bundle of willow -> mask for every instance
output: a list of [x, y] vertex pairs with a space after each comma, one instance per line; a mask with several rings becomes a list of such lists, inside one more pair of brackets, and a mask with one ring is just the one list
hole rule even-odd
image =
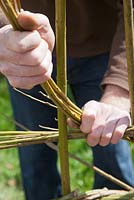
[[[13, 147], [17, 147], [29, 145], [34, 144], [38, 144], [46, 142], [56, 142], [58, 141], [58, 137], [59, 135], [58, 131], [14, 131], [1, 131], [0, 136], [0, 149], [5, 149]], [[80, 139], [84, 138], [84, 135], [81, 133], [80, 132], [76, 134], [75, 130], [73, 133], [73, 131], [68, 133], [68, 139]]]
[[[46, 142], [58, 142], [59, 140], [59, 134], [58, 130], [55, 130], [51, 131], [1, 131], [0, 134], [0, 149], [5, 149], [15, 147], [25, 146], [33, 144], [40, 144]], [[75, 130], [73, 129], [68, 131], [68, 135], [67, 136], [69, 140], [80, 139], [85, 139], [86, 137], [86, 135], [82, 133], [79, 129]], [[130, 139], [131, 137], [132, 139], [134, 127], [132, 127], [127, 130], [123, 138], [128, 140], [129, 141], [130, 141], [129, 137]], [[131, 138], [131, 142], [132, 140]]]
[[[82, 110], [76, 106], [73, 102], [71, 102], [69, 98], [65, 96], [65, 95], [56, 84], [53, 80], [54, 79], [51, 79], [46, 82], [42, 84], [41, 85], [51, 99], [56, 105], [65, 115], [70, 117], [79, 125], [81, 121]], [[21, 10], [21, 5], [20, 0], [0, 0], [0, 5], [2, 9], [9, 21], [12, 25], [15, 30], [23, 31], [23, 29], [19, 24], [17, 20], [18, 15]], [[134, 134], [134, 128], [132, 127], [126, 131], [126, 132], [123, 138], [127, 140], [132, 142], [134, 141], [134, 137], [133, 132]], [[131, 134], [128, 133], [130, 132]]]

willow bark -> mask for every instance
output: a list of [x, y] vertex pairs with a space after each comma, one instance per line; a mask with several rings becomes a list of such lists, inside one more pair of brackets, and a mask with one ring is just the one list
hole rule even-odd
[[124, 16], [125, 28], [125, 32], [126, 50], [127, 59], [128, 71], [128, 76], [129, 90], [131, 106], [131, 116], [132, 124], [134, 124], [134, 37], [133, 30], [134, 32], [133, 25], [133, 4], [132, 0], [123, 0], [124, 8]]
[[[56, 9], [56, 49], [57, 69], [57, 83], [60, 88], [65, 95], [66, 95], [67, 88], [67, 84], [66, 66], [66, 0], [57, 0], [55, 1]], [[59, 138], [59, 149], [60, 159], [61, 173], [62, 185], [62, 189], [63, 195], [70, 193], [70, 186], [69, 167], [69, 163], [68, 148], [67, 129], [66, 117], [60, 109], [58, 109], [58, 118]]]

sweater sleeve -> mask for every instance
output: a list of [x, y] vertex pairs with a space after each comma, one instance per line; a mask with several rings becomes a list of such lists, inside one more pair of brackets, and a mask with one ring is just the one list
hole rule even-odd
[[[126, 51], [125, 42], [124, 23], [123, 8], [122, 1], [117, 1], [115, 2], [119, 4], [113, 4], [116, 5], [119, 13], [118, 16], [118, 21], [116, 31], [113, 40], [110, 55], [108, 66], [108, 69], [103, 79], [101, 84], [103, 88], [106, 84], [110, 84], [118, 86], [127, 90], [128, 90], [128, 73], [127, 68]], [[110, 1], [110, 5], [111, 3], [113, 1]], [[108, 3], [108, 0], [107, 1]]]

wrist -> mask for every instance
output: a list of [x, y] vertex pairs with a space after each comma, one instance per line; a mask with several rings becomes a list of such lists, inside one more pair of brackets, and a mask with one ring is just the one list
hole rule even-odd
[[129, 95], [129, 91], [126, 90], [118, 86], [114, 85], [107, 85], [105, 88], [103, 95], [100, 101], [101, 102], [108, 104], [110, 104], [119, 108], [119, 109], [126, 110], [128, 112], [130, 112], [130, 104]]

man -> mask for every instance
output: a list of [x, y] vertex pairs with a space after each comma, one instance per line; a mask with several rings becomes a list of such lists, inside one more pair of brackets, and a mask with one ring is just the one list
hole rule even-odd
[[[87, 143], [92, 147], [95, 165], [130, 185], [134, 185], [134, 177], [128, 143], [125, 141], [119, 141], [122, 137], [126, 128], [130, 123], [130, 119], [129, 112], [130, 108], [127, 79], [127, 74], [124, 33], [122, 10], [122, 6], [119, 1], [78, 0], [68, 1], [67, 2], [67, 31], [68, 49], [68, 80], [71, 86], [77, 105], [83, 108], [82, 122], [80, 128], [87, 136]], [[52, 78], [56, 78], [55, 55], [52, 60], [52, 54], [54, 46], [54, 35], [52, 29], [54, 30], [54, 1], [50, 0], [27, 1], [25, 0], [22, 3], [24, 9], [45, 14], [45, 15], [22, 12], [18, 19], [21, 26], [26, 30], [30, 27], [31, 31], [27, 31], [21, 32], [13, 31], [10, 25], [1, 28], [0, 33], [0, 71], [5, 75], [12, 86], [28, 90], [28, 93], [39, 98], [43, 97], [37, 92], [42, 89], [37, 85], [49, 79], [52, 71], [52, 66], [54, 64]], [[60, 194], [60, 178], [56, 166], [57, 156], [55, 152], [44, 145], [32, 145], [32, 146], [20, 148], [19, 152], [24, 186], [26, 197], [27, 200], [48, 200], [57, 196]], [[32, 101], [16, 92], [10, 87], [11, 97], [14, 111], [15, 119], [31, 130], [39, 130], [39, 124], [44, 124], [50, 127], [57, 127], [55, 119], [56, 115], [56, 110], [36, 102]], [[100, 188], [104, 187], [121, 189], [121, 188], [95, 173], [94, 188]], [[68, 122], [70, 126], [75, 126], [69, 118]], [[100, 87], [100, 83], [103, 89], [103, 93]]]

